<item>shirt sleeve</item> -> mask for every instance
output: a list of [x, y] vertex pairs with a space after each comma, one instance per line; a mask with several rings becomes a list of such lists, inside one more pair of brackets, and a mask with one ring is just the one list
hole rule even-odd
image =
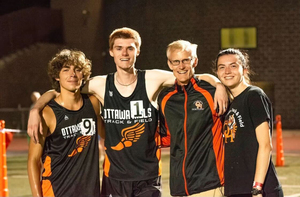
[[261, 124], [262, 123], [266, 121], [269, 123], [270, 128], [272, 128], [270, 124], [271, 124], [272, 120], [272, 115], [271, 104], [267, 96], [258, 92], [251, 92], [251, 93], [248, 98], [248, 99], [250, 106], [249, 105], [250, 111], [250, 116], [252, 120], [254, 127], [255, 128]]

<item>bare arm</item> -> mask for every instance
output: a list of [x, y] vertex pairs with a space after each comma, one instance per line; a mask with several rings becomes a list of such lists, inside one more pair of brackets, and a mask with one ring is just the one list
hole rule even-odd
[[[60, 94], [53, 90], [50, 90], [42, 95], [38, 100], [30, 112], [28, 122], [27, 131], [28, 135], [32, 138], [35, 143], [39, 143], [39, 139], [38, 137], [39, 133], [42, 134], [43, 128], [42, 128], [40, 112], [44, 107], [51, 99], [55, 98]], [[84, 93], [89, 93], [95, 95], [103, 105], [104, 99], [104, 94], [105, 88], [106, 76], [97, 76], [88, 81], [83, 88], [81, 92]]]
[[165, 87], [169, 87], [173, 85], [174, 85], [176, 79], [172, 72], [164, 70], [158, 69], [154, 69], [150, 70], [147, 70], [146, 74], [147, 80], [151, 80], [151, 83], [153, 83], [159, 86]]
[[50, 100], [57, 97], [60, 94], [54, 90], [50, 90], [48, 91], [41, 96], [37, 101], [32, 109], [37, 109], [39, 112], [43, 110], [43, 109]]
[[196, 75], [196, 77], [202, 80], [206, 81], [216, 88], [216, 90], [214, 98], [214, 109], [217, 109], [218, 107], [218, 115], [221, 115], [225, 113], [228, 105], [228, 95], [225, 87], [220, 81], [218, 78], [210, 74], [202, 74], [200, 75]]
[[157, 104], [156, 100], [160, 91], [165, 87], [169, 87], [175, 84], [175, 78], [172, 72], [167, 71], [158, 69], [153, 69], [151, 70], [146, 70], [145, 79], [147, 95], [148, 95], [149, 99], [153, 105], [154, 106], [157, 108]]
[[97, 115], [97, 119], [98, 129], [98, 133], [102, 139], [105, 139], [105, 127], [104, 122], [100, 115]]
[[39, 132], [42, 136], [43, 132], [43, 128], [42, 124], [41, 117], [40, 113], [45, 106], [51, 99], [55, 98], [60, 94], [54, 90], [49, 90], [49, 91], [43, 94], [37, 101], [34, 106], [30, 111], [29, 116], [27, 130], [27, 134], [32, 138], [35, 143], [39, 143]]
[[[264, 122], [258, 126], [255, 131], [256, 131], [256, 135], [259, 146], [258, 151], [257, 157], [255, 174], [254, 181], [258, 182], [263, 184], [265, 179], [266, 174], [269, 166], [270, 159], [272, 148], [272, 144], [270, 132], [268, 122]], [[262, 197], [261, 193], [258, 197]]]
[[[173, 85], [174, 85], [176, 79], [172, 72], [166, 71], [164, 70], [154, 69], [152, 70], [147, 70], [146, 73], [146, 88], [148, 96], [151, 101], [156, 101], [158, 94], [164, 86], [165, 87], [169, 87]], [[202, 74], [200, 75], [196, 75], [196, 77], [202, 80], [204, 80], [216, 87], [215, 97], [214, 98], [214, 107], [216, 110], [219, 105], [219, 110], [218, 115], [220, 115], [224, 114], [227, 108], [228, 104], [228, 97], [226, 89], [224, 85], [220, 82], [218, 78], [210, 74]]]
[[41, 159], [45, 140], [48, 129], [48, 128], [44, 121], [42, 121], [43, 127], [43, 134], [44, 135], [40, 136], [39, 142], [41, 143], [35, 143], [32, 138], [30, 141], [28, 156], [28, 167], [27, 165], [28, 172], [28, 176], [31, 189], [32, 193], [32, 196], [42, 196], [41, 182], [41, 172], [42, 166]]
[[41, 183], [40, 184], [41, 176], [41, 170], [42, 166], [41, 163], [41, 159], [43, 147], [43, 145], [39, 143], [38, 144], [34, 143], [32, 139], [31, 139], [29, 147], [28, 162], [28, 167], [27, 165], [28, 171], [28, 176], [31, 189], [32, 193], [32, 196], [42, 196]]
[[81, 88], [81, 93], [86, 94], [93, 94], [103, 105], [104, 103], [104, 97], [105, 91], [106, 77], [108, 76], [104, 75], [102, 76], [97, 76], [92, 78], [88, 81], [86, 83], [82, 89]]
[[206, 81], [212, 85], [212, 86], [216, 87], [217, 85], [218, 84], [222, 82], [216, 77], [210, 74], [196, 74], [195, 76], [199, 79]]
[[96, 113], [97, 119], [97, 125], [98, 131], [97, 131], [101, 138], [105, 139], [105, 127], [104, 122], [100, 114], [101, 114], [101, 106], [99, 101], [95, 96], [91, 96], [89, 97], [93, 105], [95, 113]]

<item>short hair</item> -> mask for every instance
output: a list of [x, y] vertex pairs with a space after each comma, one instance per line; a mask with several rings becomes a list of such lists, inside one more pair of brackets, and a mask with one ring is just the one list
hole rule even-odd
[[247, 52], [245, 51], [233, 48], [229, 48], [227, 49], [221, 50], [218, 54], [214, 62], [213, 63], [213, 69], [215, 72], [216, 74], [218, 67], [218, 61], [219, 57], [223, 56], [224, 55], [237, 55], [242, 64], [243, 69], [247, 69], [247, 72], [245, 76], [246, 82], [250, 84], [251, 83], [250, 76], [252, 74], [253, 74], [252, 70], [250, 70], [250, 65], [249, 56]]
[[76, 50], [63, 49], [58, 53], [49, 61], [48, 66], [48, 75], [52, 84], [52, 87], [58, 92], [60, 92], [60, 86], [59, 82], [55, 79], [59, 78], [59, 74], [62, 69], [64, 65], [73, 65], [78, 67], [82, 69], [83, 77], [83, 84], [88, 80], [91, 74], [91, 69], [92, 65], [90, 60], [86, 58], [85, 54], [83, 52]]
[[184, 40], [178, 40], [176, 41], [175, 41], [169, 44], [166, 51], [167, 57], [169, 58], [171, 52], [173, 52], [177, 50], [183, 51], [187, 51], [191, 52], [193, 58], [196, 57], [197, 57], [197, 49], [198, 45], [197, 44], [193, 44], [188, 41]]
[[135, 43], [136, 46], [138, 50], [140, 50], [141, 44], [141, 38], [138, 32], [132, 29], [127, 27], [125, 27], [116, 29], [110, 34], [109, 39], [109, 49], [112, 50], [113, 48], [114, 43], [117, 38], [130, 39], [130, 38], [134, 39]]

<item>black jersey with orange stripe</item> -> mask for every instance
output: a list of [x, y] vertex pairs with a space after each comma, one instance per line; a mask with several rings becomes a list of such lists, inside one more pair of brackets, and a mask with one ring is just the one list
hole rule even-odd
[[176, 83], [173, 87], [168, 88], [162, 91], [159, 96], [158, 101], [160, 109], [160, 133], [162, 137], [162, 146], [166, 146], [170, 145], [170, 187], [171, 195], [177, 196], [190, 195], [219, 187], [223, 185], [224, 179], [223, 170], [224, 172], [224, 156], [222, 132], [222, 122], [214, 109], [213, 97], [215, 92], [215, 88], [206, 82], [193, 77], [186, 86], [180, 86]]
[[99, 154], [97, 128], [97, 118], [92, 103], [87, 95], [82, 95], [83, 99], [83, 105], [79, 110], [75, 111], [68, 110], [61, 106], [52, 99], [47, 105], [52, 108], [56, 118], [56, 127], [54, 131], [50, 136], [46, 137], [43, 153], [42, 160], [44, 167], [42, 175], [42, 186], [43, 196], [100, 196], [99, 158]]
[[161, 172], [159, 165], [160, 161], [160, 149], [157, 139], [156, 141], [157, 135], [158, 113], [156, 108], [150, 103], [147, 93], [145, 83], [145, 71], [141, 70], [137, 70], [137, 84], [132, 94], [128, 97], [123, 97], [118, 91], [114, 83], [114, 73], [108, 74], [106, 82], [106, 88], [104, 100], [104, 105], [102, 109], [102, 114], [105, 124], [106, 133], [105, 142], [106, 156], [104, 162], [104, 175], [118, 180], [131, 181], [135, 181], [151, 179], [159, 176]]

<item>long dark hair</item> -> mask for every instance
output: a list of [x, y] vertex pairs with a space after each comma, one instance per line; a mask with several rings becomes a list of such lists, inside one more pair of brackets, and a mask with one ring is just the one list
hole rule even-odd
[[247, 69], [247, 71], [245, 75], [245, 79], [248, 84], [251, 84], [250, 75], [254, 74], [253, 73], [253, 72], [250, 68], [249, 60], [249, 56], [247, 52], [246, 51], [233, 48], [229, 48], [227, 49], [221, 50], [218, 54], [214, 62], [213, 63], [213, 69], [216, 74], [218, 69], [217, 64], [218, 66], [218, 61], [219, 57], [223, 56], [224, 55], [230, 55], [228, 54], [238, 55], [239, 59], [241, 62], [244, 69]]

